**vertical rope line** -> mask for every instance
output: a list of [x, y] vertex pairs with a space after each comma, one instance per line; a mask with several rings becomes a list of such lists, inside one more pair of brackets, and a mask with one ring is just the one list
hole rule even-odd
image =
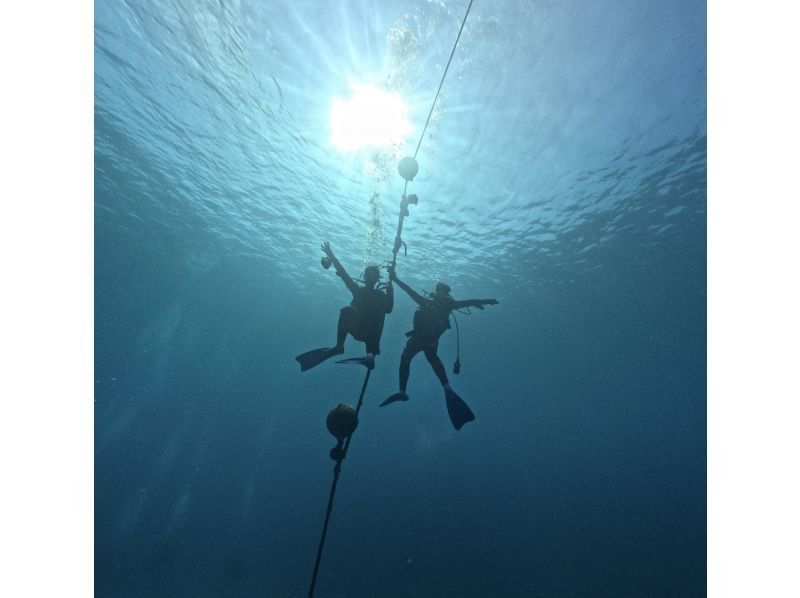
[[413, 156], [415, 159], [420, 148], [426, 130], [433, 112], [436, 102], [438, 98], [450, 65], [469, 13], [474, 0], [470, 0], [469, 4], [462, 22], [455, 42], [439, 85], [429, 113], [417, 146]]
[[[349, 448], [350, 442], [353, 434], [351, 433], [345, 440], [340, 458], [335, 462], [333, 479], [320, 541], [308, 594], [309, 598], [313, 598], [314, 590], [331, 513], [338, 481], [341, 470], [342, 461], [345, 457]], [[435, 95], [434, 99], [421, 135], [413, 156], [415, 160], [419, 150], [449, 68], [462, 33], [469, 13], [474, 0], [470, 0], [455, 42]], [[368, 369], [361, 390], [355, 413], [355, 417], [357, 421], [372, 369]], [[400, 234], [402, 225], [402, 215], [398, 228], [398, 239]], [[403, 197], [405, 197], [408, 181], [405, 182]], [[393, 259], [395, 263], [397, 252], [395, 249]]]
[[[328, 501], [326, 513], [311, 580], [308, 597], [313, 598], [314, 590], [328, 527], [341, 468], [342, 461], [345, 457], [354, 431], [345, 440], [341, 456], [336, 462], [334, 469], [334, 475]], [[361, 390], [355, 413], [355, 419], [357, 421], [369, 379], [372, 370], [368, 369]]]

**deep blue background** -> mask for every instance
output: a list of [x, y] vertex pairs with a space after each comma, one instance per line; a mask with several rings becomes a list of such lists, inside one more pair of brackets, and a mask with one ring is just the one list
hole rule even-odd
[[[706, 257], [705, 4], [693, 2], [524, 3], [476, 1], [420, 158], [421, 173], [410, 189], [422, 198], [405, 224], [409, 255], [400, 257], [399, 272], [418, 289], [446, 279], [456, 297], [498, 297], [500, 305], [460, 318], [463, 373], [450, 380], [478, 417], [458, 433], [448, 422], [441, 390], [422, 356], [413, 362], [408, 402], [378, 410], [378, 402], [397, 389], [396, 370], [414, 304], [399, 292], [340, 484], [317, 589], [317, 596], [696, 596], [705, 594]], [[95, 235], [95, 567], [97, 596], [300, 596], [307, 589], [331, 478], [326, 412], [338, 402], [355, 402], [364, 372], [328, 363], [301, 375], [293, 355], [334, 341], [336, 316], [349, 294], [334, 274], [319, 267], [318, 243], [328, 238], [354, 275], [369, 261], [389, 258], [402, 182], [394, 171], [397, 158], [413, 151], [466, 3], [303, 3], [236, 4], [99, 2], [96, 6]], [[415, 130], [404, 148], [341, 156], [328, 143], [327, 115], [333, 96], [345, 94], [348, 81], [371, 80], [407, 97]], [[439, 346], [448, 370], [454, 358], [455, 334], [449, 331]], [[348, 340], [347, 355], [360, 354], [361, 346]]]

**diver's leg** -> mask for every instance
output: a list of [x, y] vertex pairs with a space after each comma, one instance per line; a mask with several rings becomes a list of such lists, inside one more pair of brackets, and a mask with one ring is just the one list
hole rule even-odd
[[337, 333], [336, 354], [340, 354], [344, 352], [344, 344], [347, 334], [352, 331], [355, 316], [354, 309], [350, 306], [346, 306], [340, 310]]
[[376, 333], [378, 334], [373, 333], [365, 336], [364, 342], [367, 354], [371, 354], [374, 357], [380, 353], [379, 343], [380, 337], [380, 332]]
[[410, 369], [410, 363], [413, 358], [422, 348], [417, 346], [412, 337], [407, 343], [402, 354], [399, 371], [400, 385], [400, 392], [395, 393], [389, 397], [380, 404], [381, 407], [399, 401], [408, 401], [409, 398], [406, 392]]
[[420, 350], [420, 348], [416, 347], [415, 348], [410, 340], [406, 345], [402, 354], [399, 371], [399, 388], [402, 393], [406, 393], [407, 385], [410, 373], [410, 364], [412, 359]]
[[370, 369], [374, 368], [375, 360], [375, 356], [380, 353], [379, 345], [380, 333], [376, 334], [371, 334], [365, 337], [364, 341], [367, 354], [364, 359], [365, 361], [365, 365]]
[[365, 343], [367, 352], [365, 356], [344, 359], [336, 361], [339, 364], [354, 364], [363, 365], [369, 369], [374, 369], [375, 365], [375, 356], [379, 351], [379, 345], [380, 331], [376, 333], [369, 328], [369, 323], [364, 321], [364, 319], [355, 308], [350, 307], [348, 308], [343, 308], [340, 318], [339, 337], [338, 341], [342, 349], [338, 352], [343, 352], [343, 344], [348, 332], [354, 339]]
[[406, 386], [408, 386], [408, 375], [411, 370], [411, 361], [417, 353], [419, 353], [422, 349], [413, 337], [408, 340], [400, 358], [400, 392], [396, 392], [382, 403], [381, 407], [400, 401], [408, 401], [408, 396], [406, 393]]
[[449, 383], [444, 366], [437, 353], [438, 347], [438, 341], [429, 345], [425, 349], [425, 355], [433, 370], [443, 387], [449, 387]]

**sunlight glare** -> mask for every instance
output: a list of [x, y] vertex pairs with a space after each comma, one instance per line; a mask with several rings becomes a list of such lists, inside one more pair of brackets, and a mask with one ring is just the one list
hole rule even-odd
[[367, 85], [355, 85], [353, 89], [352, 97], [348, 100], [334, 99], [331, 114], [331, 143], [340, 151], [349, 151], [368, 146], [386, 147], [401, 143], [412, 129], [408, 117], [408, 110], [404, 100], [401, 96]]

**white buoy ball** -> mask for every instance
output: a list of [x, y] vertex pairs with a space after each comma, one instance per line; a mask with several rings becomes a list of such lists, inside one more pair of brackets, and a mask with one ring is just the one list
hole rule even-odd
[[405, 157], [399, 162], [398, 169], [399, 174], [407, 181], [412, 181], [415, 176], [418, 172], [419, 168], [417, 161], [412, 157]]

